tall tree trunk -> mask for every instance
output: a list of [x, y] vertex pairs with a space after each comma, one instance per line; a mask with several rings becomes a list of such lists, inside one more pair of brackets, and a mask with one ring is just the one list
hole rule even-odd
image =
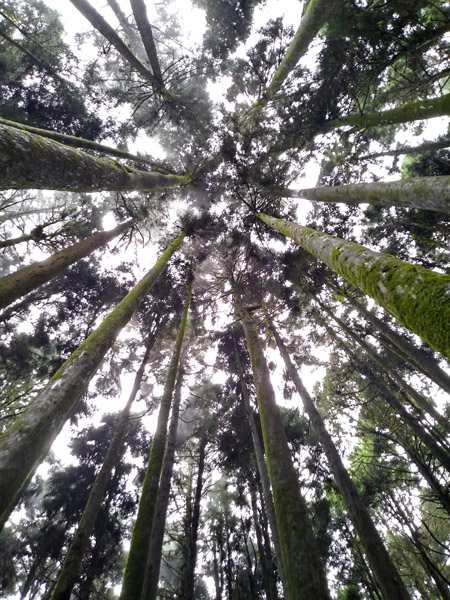
[[288, 600], [286, 579], [284, 571], [280, 541], [268, 472], [260, 439], [255, 416], [250, 403], [250, 398], [248, 389], [245, 383], [244, 374], [234, 334], [233, 339], [235, 351], [236, 369], [239, 377], [242, 397], [250, 427], [257, 466], [263, 492], [264, 500], [271, 531], [272, 535], [272, 540], [275, 550], [275, 557], [278, 570], [282, 584], [285, 597], [285, 600]]
[[73, 4], [91, 24], [98, 31], [110, 42], [127, 62], [143, 77], [150, 82], [155, 90], [160, 91], [162, 88], [161, 84], [145, 65], [134, 55], [130, 49], [121, 39], [116, 32], [96, 10], [91, 6], [87, 0], [70, 0]]
[[115, 428], [114, 434], [109, 446], [101, 468], [96, 478], [77, 529], [74, 536], [58, 577], [56, 585], [51, 596], [51, 600], [70, 600], [72, 589], [78, 577], [84, 555], [88, 546], [90, 539], [112, 471], [119, 460], [122, 452], [123, 443], [126, 432], [131, 407], [140, 388], [145, 369], [155, 337], [151, 336], [148, 341], [143, 359], [135, 377], [134, 383], [128, 400], [119, 418]]
[[292, 239], [356, 287], [371, 297], [410, 330], [424, 339], [430, 346], [450, 359], [450, 276], [434, 272], [423, 267], [410, 264], [389, 255], [371, 250], [362, 246], [295, 223], [263, 214], [259, 214], [260, 219], [274, 229]]
[[443, 139], [441, 140], [425, 142], [418, 146], [401, 146], [396, 149], [382, 151], [358, 157], [358, 160], [366, 160], [379, 158], [387, 156], [399, 156], [405, 154], [409, 154], [422, 153], [446, 148], [450, 147], [450, 139]]
[[295, 190], [286, 190], [281, 194], [285, 197], [300, 198], [323, 202], [332, 203], [359, 204], [366, 203], [377, 206], [389, 207], [394, 206], [423, 209], [446, 213], [450, 212], [450, 176], [443, 175], [417, 178], [387, 182], [378, 182], [331, 186], [325, 186]]
[[130, 24], [126, 16], [123, 12], [117, 0], [107, 0], [107, 3], [114, 13], [122, 28], [125, 35], [125, 39], [129, 47], [142, 63], [146, 63], [147, 57], [140, 38], [134, 26]]
[[90, 380], [96, 371], [106, 353], [111, 347], [122, 328], [128, 323], [142, 300], [148, 293], [165, 268], [172, 255], [180, 246], [186, 234], [182, 231], [158, 259], [155, 265], [104, 320], [100, 326], [87, 338], [60, 368], [45, 387], [26, 410], [18, 416], [13, 425], [0, 436], [0, 523], [2, 527], [13, 508], [22, 489], [34, 470], [39, 465], [66, 421], [73, 413], [78, 402], [85, 392]]
[[15, 272], [0, 278], [0, 308], [4, 308], [16, 300], [60, 274], [71, 265], [90, 254], [95, 250], [103, 246], [116, 237], [132, 227], [135, 222], [133, 219], [119, 225], [110, 231], [101, 231], [58, 252], [46, 259], [22, 268]]
[[[380, 319], [372, 312], [366, 309], [363, 304], [350, 295], [345, 296], [351, 304], [384, 336], [397, 348], [399, 349], [405, 359], [416, 369], [434, 382], [446, 392], [450, 395], [450, 376], [441, 368], [436, 360], [425, 352], [411, 343], [403, 336], [395, 331], [384, 321]], [[384, 344], [382, 337], [380, 341]]]
[[370, 566], [376, 578], [385, 600], [400, 599], [409, 600], [410, 596], [401, 578], [399, 573], [386, 549], [382, 540], [375, 527], [370, 515], [345, 467], [330, 435], [311, 397], [302, 382], [296, 368], [292, 362], [284, 343], [273, 323], [269, 321], [269, 327], [275, 339], [281, 355], [285, 363], [286, 370], [302, 400], [305, 410], [308, 415], [317, 434], [321, 445], [326, 455], [333, 475], [345, 500], [350, 516], [365, 552]]
[[192, 513], [192, 518], [189, 529], [189, 534], [186, 566], [180, 588], [182, 600], [194, 600], [195, 569], [197, 560], [197, 549], [198, 533], [200, 521], [200, 516], [201, 500], [203, 488], [203, 478], [205, 465], [206, 447], [208, 439], [206, 431], [201, 434], [199, 442], [199, 454], [197, 475]]
[[180, 185], [188, 182], [186, 176], [166, 175], [156, 172], [149, 172], [133, 169], [108, 158], [99, 158], [78, 149], [73, 148], [47, 138], [22, 130], [4, 125], [0, 123], [0, 190], [17, 189], [37, 189], [88, 192], [109, 191], [143, 191]]
[[166, 519], [170, 496], [170, 491], [173, 469], [175, 458], [175, 453], [181, 396], [181, 391], [184, 373], [182, 365], [180, 364], [175, 390], [168, 435], [167, 446], [164, 458], [156, 503], [152, 532], [149, 542], [149, 547], [142, 591], [140, 600], [149, 600], [156, 598], [158, 589], [159, 576]]
[[353, 125], [356, 130], [372, 127], [404, 123], [414, 121], [450, 115], [450, 92], [440, 97], [426, 100], [421, 100], [410, 102], [398, 107], [384, 111], [379, 111], [363, 114], [351, 114], [345, 117], [326, 122], [323, 128], [327, 131], [349, 125]]
[[141, 598], [150, 541], [153, 526], [156, 502], [166, 446], [168, 422], [180, 361], [192, 291], [192, 281], [190, 276], [187, 285], [186, 296], [175, 343], [166, 379], [155, 432], [152, 444], [137, 515], [133, 530], [129, 552], [125, 567], [122, 591], [119, 600], [136, 600]]
[[94, 141], [56, 132], [19, 123], [5, 119], [0, 117], [0, 124], [35, 134], [61, 143], [66, 146], [99, 152], [120, 158], [142, 163], [147, 164], [160, 170], [159, 164], [146, 158], [135, 155], [122, 150], [104, 145]]
[[143, 43], [155, 78], [162, 89], [163, 86], [163, 79], [155, 45], [151, 26], [148, 19], [147, 10], [144, 0], [130, 0], [131, 5], [136, 23], [138, 27], [140, 34]]
[[325, 572], [307, 511], [306, 503], [301, 495], [298, 477], [292, 463], [288, 445], [266, 362], [252, 317], [244, 307], [235, 283], [233, 285], [236, 317], [241, 320], [245, 335], [254, 377], [270, 480], [272, 485], [275, 509], [288, 591], [290, 600], [303, 600], [308, 597], [317, 600], [329, 600], [329, 596]]

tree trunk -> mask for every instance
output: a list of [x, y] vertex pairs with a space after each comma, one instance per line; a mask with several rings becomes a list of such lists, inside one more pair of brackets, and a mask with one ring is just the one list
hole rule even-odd
[[28, 125], [15, 122], [0, 117], [0, 124], [11, 127], [57, 141], [66, 146], [99, 152], [120, 158], [142, 163], [147, 164], [159, 170], [159, 166], [156, 162], [146, 159], [116, 148], [106, 146], [97, 142], [90, 140], [35, 127]]
[[330, 435], [311, 397], [303, 384], [298, 373], [278, 332], [271, 321], [268, 326], [274, 336], [281, 355], [285, 363], [287, 372], [302, 400], [304, 408], [310, 419], [325, 453], [332, 473], [344, 498], [350, 516], [365, 552], [370, 566], [376, 578], [385, 600], [400, 599], [409, 600], [410, 596], [402, 581], [399, 573], [386, 549], [382, 540], [375, 527], [370, 515], [345, 467]]
[[234, 289], [235, 312], [244, 329], [254, 377], [270, 480], [272, 485], [275, 509], [288, 591], [290, 600], [303, 600], [308, 597], [317, 600], [330, 600], [325, 573], [308, 514], [306, 504], [300, 492], [300, 488], [297, 474], [293, 466], [284, 429], [272, 386], [267, 365], [251, 315], [243, 306], [238, 291]]
[[361, 115], [357, 114], [351, 114], [346, 117], [325, 122], [324, 129], [327, 131], [346, 126], [353, 125], [356, 130], [372, 127], [397, 124], [443, 116], [450, 115], [450, 93], [436, 98], [410, 102], [398, 107], [384, 111], [378, 111]]
[[149, 548], [142, 591], [140, 600], [150, 600], [156, 598], [158, 589], [159, 576], [166, 519], [170, 496], [170, 491], [175, 455], [175, 450], [181, 398], [181, 390], [183, 379], [183, 369], [180, 364], [175, 390], [168, 436], [167, 444], [156, 503], [154, 520], [151, 536], [149, 542]]
[[[431, 380], [450, 395], [450, 377], [439, 365], [437, 361], [422, 350], [415, 346], [404, 337], [395, 331], [384, 321], [378, 318], [375, 314], [368, 310], [357, 300], [351, 296], [346, 296], [349, 301], [376, 329], [399, 349], [406, 359], [412, 366]], [[381, 339], [382, 344], [384, 339]]]
[[100, 326], [87, 338], [61, 367], [27, 409], [19, 415], [13, 425], [0, 436], [0, 523], [2, 527], [13, 509], [20, 493], [31, 474], [44, 457], [66, 421], [73, 413], [78, 402], [85, 392], [90, 380], [96, 371], [106, 353], [111, 347], [120, 331], [130, 320], [142, 300], [148, 293], [165, 268], [172, 255], [180, 246], [186, 234], [182, 231], [158, 259], [155, 265], [104, 320]]
[[37, 189], [88, 192], [111, 191], [144, 191], [187, 183], [187, 177], [174, 175], [164, 175], [160, 173], [141, 171], [122, 165], [111, 159], [95, 157], [81, 150], [70, 147], [26, 131], [0, 124], [0, 190], [19, 189]]
[[136, 220], [130, 220], [109, 231], [101, 231], [58, 252], [46, 259], [22, 268], [15, 272], [0, 278], [0, 308], [4, 308], [13, 302], [31, 291], [47, 282], [64, 271], [71, 265], [90, 254], [95, 250], [103, 246], [116, 237], [131, 228]]
[[434, 176], [432, 177], [424, 177], [388, 182], [378, 182], [331, 186], [325, 186], [295, 190], [287, 190], [282, 193], [284, 197], [302, 198], [320, 202], [354, 204], [366, 203], [377, 206], [389, 207], [394, 206], [423, 209], [446, 213], [450, 213], [450, 176]]
[[192, 292], [192, 282], [190, 278], [187, 285], [186, 297], [173, 352], [169, 366], [159, 412], [157, 424], [152, 444], [137, 515], [133, 530], [129, 552], [125, 567], [122, 591], [119, 600], [136, 600], [141, 598], [151, 534], [153, 526], [156, 503], [167, 438], [168, 420], [180, 362], [180, 358], [184, 339], [189, 308]]
[[91, 6], [87, 0], [70, 0], [74, 6], [78, 9], [97, 31], [98, 31], [112, 44], [125, 60], [143, 77], [151, 83], [155, 90], [162, 90], [161, 84], [145, 65], [134, 55], [130, 49], [120, 38], [116, 32], [96, 10]]
[[450, 359], [450, 276], [434, 272], [423, 267], [410, 264], [389, 255], [371, 250], [361, 245], [338, 238], [295, 223], [263, 214], [259, 214], [260, 219], [274, 229], [292, 239], [356, 287], [370, 296], [411, 331], [424, 339], [430, 346]]
[[77, 579], [80, 571], [83, 558], [89, 543], [90, 539], [112, 471], [120, 458], [129, 418], [131, 407], [139, 390], [152, 346], [155, 340], [152, 335], [147, 344], [143, 359], [135, 377], [134, 383], [128, 400], [120, 416], [115, 428], [114, 434], [109, 446], [101, 468], [96, 478], [77, 529], [74, 536], [58, 577], [56, 585], [51, 596], [51, 600], [70, 600], [73, 586]]
[[131, 5], [136, 23], [138, 27], [142, 41], [144, 45], [154, 76], [158, 82], [161, 89], [163, 86], [163, 79], [152, 32], [152, 28], [148, 19], [147, 10], [144, 0], [130, 0]]
[[129, 47], [143, 64], [147, 59], [146, 54], [142, 45], [142, 41], [139, 36], [135, 28], [129, 22], [126, 16], [123, 12], [117, 0], [107, 0], [107, 3], [114, 13], [124, 32], [126, 41]]
[[404, 146], [391, 150], [387, 150], [358, 157], [358, 160], [366, 160], [379, 158], [387, 156], [399, 156], [405, 154], [409, 154], [422, 153], [446, 148], [450, 147], [450, 138], [441, 140], [425, 142], [421, 145], [417, 146]]
[[236, 369], [239, 377], [242, 397], [249, 423], [258, 471], [262, 487], [265, 505], [272, 535], [272, 540], [275, 550], [275, 557], [280, 578], [282, 583], [285, 599], [288, 600], [286, 579], [284, 571], [280, 541], [278, 529], [267, 467], [264, 457], [264, 453], [261, 444], [255, 416], [251, 407], [248, 389], [245, 383], [243, 370], [237, 347], [235, 335], [233, 335], [236, 363]]

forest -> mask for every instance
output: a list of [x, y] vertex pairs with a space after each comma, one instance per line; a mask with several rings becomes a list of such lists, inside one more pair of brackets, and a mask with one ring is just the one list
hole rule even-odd
[[225, 0], [0, 0], [0, 598], [14, 600], [450, 600], [450, 64], [450, 2], [442, 0]]

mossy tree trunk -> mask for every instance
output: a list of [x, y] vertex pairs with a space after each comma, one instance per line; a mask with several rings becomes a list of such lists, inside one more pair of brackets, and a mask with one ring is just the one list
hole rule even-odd
[[5, 125], [0, 123], [0, 189], [37, 189], [88, 192], [111, 191], [146, 191], [158, 188], [165, 188], [187, 183], [187, 177], [138, 170], [122, 165], [112, 159], [95, 157], [88, 153], [27, 131]]
[[283, 197], [302, 198], [315, 201], [331, 203], [359, 204], [366, 203], [377, 206], [388, 207], [395, 206], [428, 210], [446, 213], [450, 213], [450, 176], [431, 176], [397, 181], [365, 183], [333, 186], [325, 186], [295, 190], [284, 190]]
[[168, 422], [179, 366], [192, 292], [192, 282], [189, 278], [184, 306], [162, 396], [156, 429], [151, 448], [136, 519], [133, 530], [130, 548], [124, 571], [123, 584], [120, 600], [133, 600], [140, 599], [142, 593], [148, 556], [149, 547], [153, 525], [158, 491], [166, 447]]
[[143, 77], [151, 83], [155, 90], [160, 91], [162, 88], [161, 84], [155, 76], [151, 72], [133, 53], [130, 49], [121, 39], [116, 32], [96, 10], [91, 6], [87, 0], [70, 0], [73, 4], [91, 24], [99, 32], [110, 42], [128, 63], [132, 67]]
[[95, 480], [80, 521], [64, 561], [50, 600], [70, 600], [73, 586], [79, 575], [83, 558], [89, 543], [102, 502], [112, 471], [120, 459], [124, 440], [128, 424], [131, 407], [140, 388], [145, 369], [155, 337], [151, 336], [148, 341], [143, 359], [135, 377], [134, 383], [128, 400], [117, 422], [114, 433], [101, 468]]
[[61, 273], [71, 265], [90, 254], [95, 250], [103, 246], [116, 237], [131, 228], [135, 221], [130, 220], [109, 231], [101, 231], [56, 253], [47, 259], [34, 263], [6, 276], [0, 278], [0, 308], [4, 308], [16, 300], [50, 280]]
[[20, 492], [50, 448], [54, 440], [69, 417], [73, 414], [78, 402], [85, 392], [90, 380], [121, 330], [128, 323], [142, 300], [148, 293], [165, 268], [172, 255], [180, 246], [185, 236], [182, 231], [158, 259], [155, 265], [104, 320], [100, 326], [87, 338], [61, 367], [27, 409], [19, 415], [13, 425], [0, 436], [0, 523], [2, 527], [15, 505]]
[[293, 382], [305, 409], [318, 436], [321, 445], [327, 457], [331, 471], [345, 500], [350, 516], [365, 552], [369, 564], [382, 591], [384, 600], [401, 599], [410, 600], [410, 596], [405, 587], [399, 573], [386, 549], [382, 540], [375, 527], [370, 515], [345, 467], [330, 435], [310, 395], [304, 386], [279, 333], [273, 323], [269, 320], [269, 328], [275, 339], [281, 355], [285, 363], [287, 373]]
[[450, 147], [450, 139], [444, 139], [433, 142], [425, 142], [418, 146], [402, 146], [395, 149], [382, 151], [366, 155], [358, 156], [358, 160], [366, 160], [380, 158], [387, 156], [399, 156], [405, 154], [416, 154], [443, 149]]
[[270, 379], [269, 371], [252, 317], [243, 305], [239, 292], [233, 284], [236, 317], [241, 321], [244, 330], [254, 378], [260, 415], [269, 475], [272, 487], [277, 522], [289, 600], [304, 600], [312, 598], [316, 600], [329, 600], [326, 576], [305, 503], [301, 493], [297, 474], [293, 466], [279, 408], [276, 403], [274, 391]]
[[379, 111], [363, 114], [351, 114], [346, 117], [329, 121], [324, 124], [324, 129], [327, 131], [346, 126], [354, 126], [356, 130], [372, 127], [398, 124], [437, 117], [450, 115], [450, 93], [437, 98], [425, 100], [414, 101], [395, 108], [384, 111]]
[[270, 227], [289, 237], [356, 287], [371, 297], [410, 330], [424, 339], [431, 347], [450, 360], [450, 276], [408, 263], [389, 255], [371, 250], [360, 245], [295, 223], [260, 213], [259, 218]]

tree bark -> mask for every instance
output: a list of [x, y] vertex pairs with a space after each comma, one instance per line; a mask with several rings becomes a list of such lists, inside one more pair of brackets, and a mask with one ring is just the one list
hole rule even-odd
[[0, 190], [19, 189], [37, 189], [88, 192], [109, 191], [144, 191], [187, 183], [187, 177], [138, 170], [122, 165], [112, 159], [95, 157], [81, 150], [73, 148], [41, 136], [12, 127], [0, 124]]
[[362, 246], [295, 223], [263, 214], [259, 214], [260, 219], [272, 228], [289, 237], [356, 287], [368, 295], [400, 321], [404, 326], [424, 339], [430, 346], [450, 359], [450, 276], [402, 261], [392, 256], [371, 250]]
[[116, 237], [131, 228], [136, 220], [130, 220], [109, 231], [101, 231], [56, 253], [47, 259], [43, 260], [22, 268], [15, 272], [0, 278], [0, 308], [4, 308], [13, 302], [31, 291], [47, 282], [64, 271], [71, 265], [90, 254], [95, 250], [103, 246]]
[[379, 158], [387, 156], [399, 156], [405, 154], [414, 154], [443, 149], [450, 147], [450, 138], [441, 140], [425, 142], [421, 145], [417, 146], [403, 146], [396, 149], [388, 150], [361, 156], [358, 157], [358, 160], [366, 160]]
[[124, 571], [123, 584], [120, 600], [136, 600], [141, 598], [149, 547], [149, 542], [153, 526], [157, 495], [158, 494], [160, 478], [166, 447], [168, 422], [179, 366], [192, 292], [192, 281], [188, 280], [185, 302], [167, 375], [159, 412], [156, 429], [152, 444], [137, 515], [133, 530], [130, 548]]
[[180, 246], [186, 234], [182, 231], [162, 254], [153, 267], [104, 320], [100, 326], [87, 338], [61, 367], [27, 409], [19, 415], [13, 425], [0, 436], [0, 529], [13, 509], [20, 493], [31, 474], [44, 457], [66, 421], [73, 413], [78, 402], [85, 392], [90, 380], [96, 371], [106, 353], [111, 347], [120, 331], [128, 323], [142, 300], [148, 293], [165, 268], [172, 255]]
[[363, 114], [351, 114], [346, 117], [325, 122], [324, 127], [325, 131], [329, 131], [338, 128], [351, 125], [357, 130], [371, 127], [391, 125], [449, 115], [450, 113], [450, 93], [436, 98], [411, 102], [395, 108], [384, 111], [379, 111]]
[[151, 83], [154, 89], [160, 91], [162, 88], [161, 84], [145, 65], [134, 55], [130, 49], [121, 39], [116, 32], [96, 10], [91, 6], [87, 0], [70, 0], [72, 3], [92, 25], [96, 29], [110, 42], [128, 63], [143, 77]]
[[306, 503], [301, 495], [297, 474], [292, 463], [287, 441], [266, 362], [251, 314], [243, 307], [241, 298], [233, 283], [235, 311], [243, 326], [254, 377], [270, 480], [272, 485], [275, 509], [288, 591], [290, 600], [303, 600], [308, 597], [317, 600], [329, 600], [326, 576], [307, 511]]
[[151, 26], [148, 18], [146, 6], [144, 0], [130, 0], [131, 5], [136, 23], [150, 63], [154, 76], [158, 82], [159, 86], [163, 88], [163, 79], [155, 45]]
[[331, 203], [360, 204], [366, 203], [377, 206], [389, 207], [394, 206], [423, 209], [446, 213], [450, 213], [450, 176], [440, 176], [424, 177], [388, 182], [378, 182], [331, 186], [325, 186], [295, 190], [284, 190], [283, 197], [302, 198], [315, 201]]
[[333, 475], [345, 500], [350, 516], [365, 552], [370, 566], [376, 578], [385, 600], [400, 599], [409, 600], [410, 596], [401, 578], [399, 573], [386, 549], [382, 540], [375, 527], [370, 515], [345, 467], [330, 435], [311, 397], [305, 387], [290, 357], [282, 339], [273, 323], [269, 321], [269, 328], [275, 339], [281, 355], [285, 363], [287, 372], [301, 398], [305, 409], [317, 434], [322, 447], [326, 455]]
[[129, 418], [131, 407], [139, 390], [152, 345], [156, 339], [152, 336], [148, 341], [143, 359], [135, 377], [134, 383], [128, 400], [120, 416], [115, 428], [114, 434], [109, 446], [101, 468], [96, 478], [77, 529], [75, 533], [59, 574], [56, 585], [51, 596], [51, 600], [70, 600], [73, 586], [77, 579], [81, 568], [82, 561], [90, 539], [112, 471], [120, 458]]

